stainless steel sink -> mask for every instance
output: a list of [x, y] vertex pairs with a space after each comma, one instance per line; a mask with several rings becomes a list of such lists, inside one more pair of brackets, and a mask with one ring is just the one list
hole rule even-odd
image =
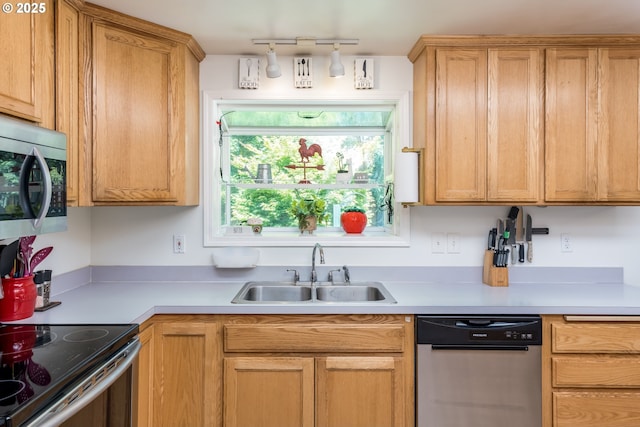
[[285, 284], [281, 282], [248, 282], [241, 290], [232, 301], [234, 303], [259, 303], [298, 302], [311, 301], [312, 297], [312, 288], [309, 286], [299, 286], [292, 284]]
[[312, 287], [310, 282], [300, 282], [296, 284], [277, 281], [254, 281], [246, 283], [234, 298], [231, 303], [246, 304], [302, 303], [396, 303], [396, 301], [381, 282], [354, 282], [350, 284], [340, 284], [334, 285], [327, 282], [321, 282]]
[[381, 285], [373, 285], [344, 285], [324, 286], [318, 287], [316, 296], [318, 301], [335, 302], [373, 302], [384, 301], [388, 302], [395, 301]]

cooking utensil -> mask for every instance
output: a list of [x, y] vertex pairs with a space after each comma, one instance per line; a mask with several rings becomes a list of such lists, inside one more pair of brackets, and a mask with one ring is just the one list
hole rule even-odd
[[514, 250], [514, 260], [516, 255], [516, 249], [518, 253], [518, 261], [524, 264], [524, 246], [525, 236], [523, 220], [523, 208], [520, 208], [517, 215], [515, 227], [516, 229], [516, 244]]
[[511, 254], [512, 252], [512, 257], [511, 261], [514, 265], [517, 260], [516, 240], [515, 221], [516, 220], [508, 218], [506, 221], [506, 226], [508, 235], [507, 236], [507, 245], [512, 247]]
[[527, 215], [526, 225], [526, 229], [527, 253], [527, 260], [530, 264], [532, 261], [533, 252], [532, 249], [532, 219], [530, 215]]
[[4, 277], [10, 274], [17, 256], [19, 244], [18, 239], [4, 248], [0, 254], [0, 277]]
[[48, 385], [51, 381], [51, 376], [49, 372], [41, 365], [35, 362], [31, 358], [27, 362], [27, 373], [29, 378], [33, 383], [37, 385], [42, 386]]
[[363, 62], [363, 77], [365, 78], [367, 77], [366, 62], [367, 64], [366, 58]]
[[488, 249], [495, 249], [496, 247], [497, 228], [492, 228], [489, 233], [488, 240]]

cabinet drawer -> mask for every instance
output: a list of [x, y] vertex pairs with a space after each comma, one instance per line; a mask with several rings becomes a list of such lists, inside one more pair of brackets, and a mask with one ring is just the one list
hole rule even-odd
[[640, 365], [636, 356], [631, 357], [589, 356], [582, 356], [578, 357], [552, 357], [552, 378], [554, 387], [589, 387], [612, 388], [623, 388], [640, 387]]
[[555, 353], [640, 353], [640, 324], [613, 324], [609, 323], [567, 324], [554, 323], [552, 326], [552, 351]]
[[553, 427], [636, 427], [640, 425], [640, 393], [630, 392], [612, 392], [608, 393], [592, 392], [553, 392]]
[[322, 324], [311, 325], [295, 324], [279, 325], [249, 324], [237, 325], [224, 325], [224, 352], [231, 352], [336, 352], [402, 352], [404, 348], [404, 327], [400, 325], [358, 325]]

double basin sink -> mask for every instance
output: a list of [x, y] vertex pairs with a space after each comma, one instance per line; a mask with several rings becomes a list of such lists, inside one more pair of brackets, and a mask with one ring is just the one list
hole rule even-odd
[[333, 284], [329, 282], [318, 282], [312, 286], [310, 282], [300, 282], [296, 284], [288, 282], [268, 281], [252, 281], [246, 283], [232, 301], [232, 303], [247, 304], [307, 303], [396, 303], [396, 301], [381, 282], [352, 282], [348, 284]]

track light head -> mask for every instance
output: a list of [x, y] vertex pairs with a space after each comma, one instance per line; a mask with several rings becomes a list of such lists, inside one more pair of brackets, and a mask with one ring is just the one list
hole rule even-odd
[[345, 75], [345, 70], [343, 64], [341, 63], [339, 49], [339, 44], [334, 44], [334, 49], [331, 53], [331, 62], [329, 70], [330, 77], [341, 77]]
[[267, 59], [266, 76], [269, 78], [276, 78], [281, 76], [281, 70], [279, 64], [278, 64], [276, 55], [273, 44], [269, 44], [269, 49], [266, 55]]

